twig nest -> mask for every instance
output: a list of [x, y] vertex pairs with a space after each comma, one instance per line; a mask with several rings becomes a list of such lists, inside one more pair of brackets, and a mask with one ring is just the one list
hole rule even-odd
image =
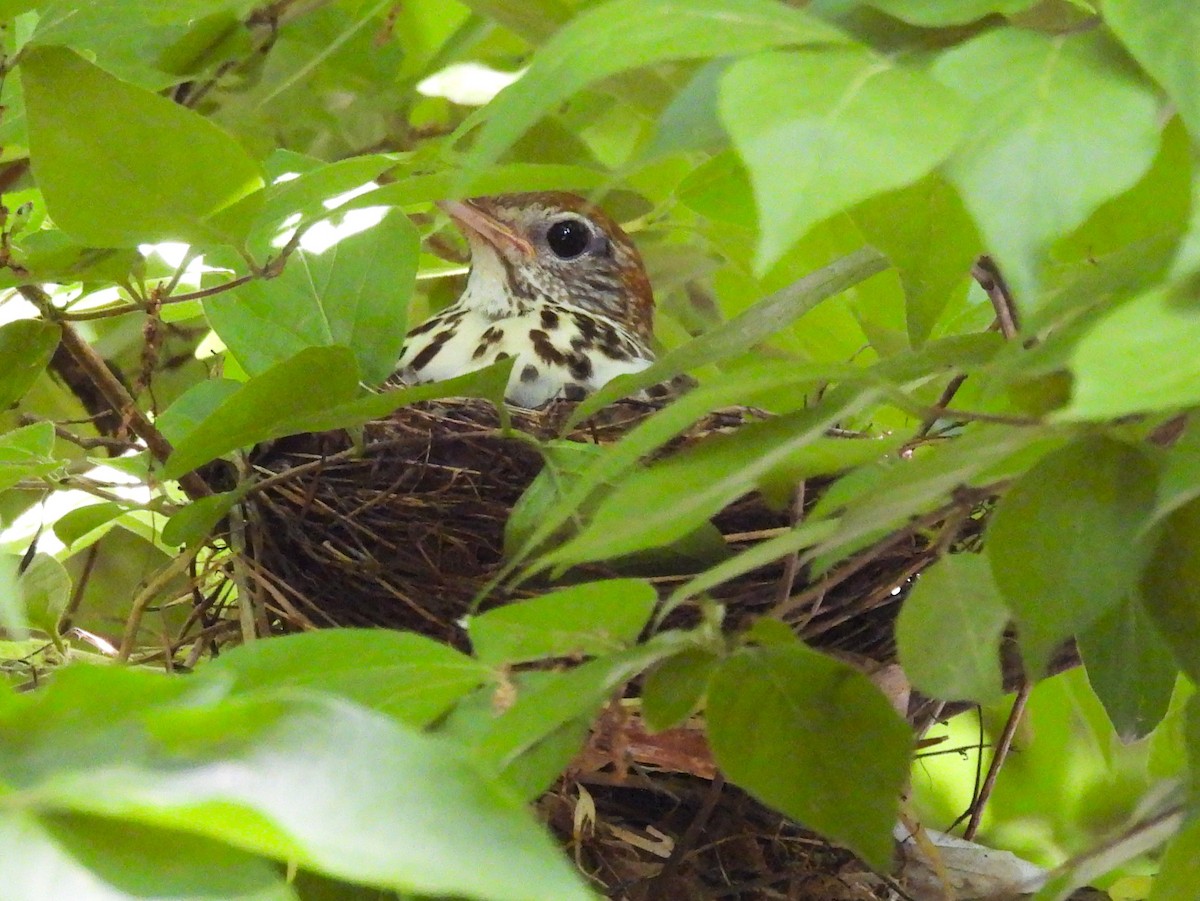
[[[276, 442], [256, 454], [251, 463], [262, 482], [246, 499], [247, 541], [258, 598], [282, 629], [306, 629], [331, 625], [378, 626], [413, 630], [461, 646], [465, 640], [458, 623], [503, 566], [504, 528], [513, 507], [541, 470], [542, 458], [533, 444], [505, 434], [494, 406], [483, 400], [459, 399], [417, 404], [367, 425], [357, 446], [345, 432], [306, 434]], [[932, 558], [932, 551], [918, 535], [875, 556], [853, 576], [810, 592], [811, 600], [791, 611], [788, 618], [807, 640], [884, 660], [893, 657], [892, 628], [900, 588]], [[730, 627], [738, 628], [787, 597], [812, 588], [790, 561], [779, 561], [715, 588], [711, 594], [728, 606]], [[713, 518], [731, 551], [741, 550], [787, 529], [802, 511], [774, 509], [757, 494], [748, 494]], [[610, 407], [572, 431], [571, 440], [611, 444], [660, 408], [652, 402], [632, 401]], [[710, 413], [658, 453], [669, 454], [765, 415], [744, 407]], [[512, 425], [541, 439], [556, 435], [574, 405], [563, 403], [539, 411], [511, 410]], [[650, 574], [666, 592], [695, 573], [676, 571]], [[495, 605], [545, 588], [525, 585], [514, 593], [489, 592], [486, 603]], [[805, 509], [818, 499], [827, 480], [810, 480], [802, 496]], [[612, 569], [598, 566], [570, 574], [576, 579], [612, 575]]]

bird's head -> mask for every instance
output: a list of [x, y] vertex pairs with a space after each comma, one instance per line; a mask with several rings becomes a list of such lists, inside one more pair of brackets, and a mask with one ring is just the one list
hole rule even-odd
[[630, 237], [605, 213], [579, 196], [559, 191], [500, 195], [439, 203], [470, 243], [473, 264], [467, 290], [472, 301], [488, 307], [519, 306], [521, 301], [547, 300], [559, 303], [568, 303], [611, 318], [648, 340], [652, 332], [653, 294], [639, 254]]

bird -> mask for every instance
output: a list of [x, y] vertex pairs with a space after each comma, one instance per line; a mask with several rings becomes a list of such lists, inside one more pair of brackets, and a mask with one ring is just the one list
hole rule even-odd
[[508, 403], [535, 410], [555, 400], [579, 401], [618, 375], [642, 371], [653, 363], [653, 292], [640, 255], [632, 240], [609, 215], [580, 196], [564, 192], [533, 192], [444, 201], [438, 204], [468, 241], [472, 261], [465, 288], [458, 300], [411, 330], [396, 365], [396, 378], [405, 385], [439, 381], [474, 371], [506, 358], [515, 358], [505, 397]]

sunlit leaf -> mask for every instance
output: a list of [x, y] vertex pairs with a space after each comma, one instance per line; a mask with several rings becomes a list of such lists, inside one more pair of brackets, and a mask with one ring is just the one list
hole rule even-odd
[[778, 261], [813, 225], [877, 193], [906, 185], [926, 174], [950, 153], [958, 138], [962, 102], [950, 91], [918, 72], [902, 68], [866, 50], [835, 47], [802, 52], [762, 54], [734, 63], [722, 77], [720, 115], [750, 174], [759, 212], [760, 244], [755, 264], [761, 273]]
[[1193, 135], [1200, 135], [1200, 71], [1196, 64], [1194, 49], [1200, 41], [1200, 8], [1189, 0], [1106, 0], [1103, 7], [1105, 21], [1141, 65], [1164, 85]]
[[657, 594], [649, 583], [635, 579], [615, 579], [576, 585], [530, 599], [505, 605], [473, 617], [469, 624], [469, 635], [478, 659], [491, 664], [514, 663], [543, 658], [611, 653], [628, 646], [636, 640], [654, 609]]
[[239, 236], [218, 234], [206, 221], [215, 213], [261, 186], [260, 170], [236, 141], [202, 116], [152, 92], [124, 83], [65, 49], [48, 47], [31, 50], [21, 56], [34, 173], [55, 223], [79, 242], [100, 247], [128, 247], [147, 242], [185, 239], [222, 242]]
[[[313, 692], [248, 694], [222, 701], [209, 684], [190, 690], [188, 684], [155, 674], [104, 667], [73, 667], [59, 672], [50, 688], [28, 703], [6, 710], [0, 737], [0, 780], [26, 799], [21, 809], [31, 814], [65, 811], [95, 814], [119, 821], [176, 829], [352, 881], [423, 894], [525, 900], [531, 882], [547, 895], [567, 899], [591, 898], [578, 876], [516, 798], [482, 774], [449, 745], [347, 701]], [[85, 732], [80, 729], [79, 710], [93, 709]]]
[[383, 630], [337, 629], [287, 636], [272, 641], [256, 642], [235, 648], [205, 668], [200, 678], [229, 686], [233, 692], [250, 693], [271, 689], [299, 688], [339, 695], [362, 705], [384, 712], [411, 726], [425, 726], [489, 677], [489, 668], [453, 648], [422, 635]]
[[353, 351], [365, 383], [379, 384], [393, 372], [405, 337], [408, 305], [417, 268], [420, 236], [406, 216], [394, 211], [374, 227], [343, 239], [322, 253], [296, 252], [279, 276], [268, 280], [258, 279], [205, 302], [205, 312], [215, 331], [246, 371], [255, 376], [309, 346], [343, 346]]
[[1161, 128], [1157, 96], [1137, 75], [1115, 63], [1111, 46], [1099, 32], [1054, 37], [1013, 28], [992, 30], [943, 53], [931, 71], [973, 104], [974, 110], [964, 141], [948, 163], [947, 176], [957, 186], [991, 253], [995, 254], [1020, 303], [1035, 306], [1043, 256], [1051, 242], [1077, 227], [1101, 203], [1130, 187], [1149, 167], [1157, 150]]
[[578, 15], [545, 44], [524, 76], [489, 104], [465, 166], [469, 170], [481, 170], [494, 161], [542, 117], [579, 90], [606, 77], [657, 62], [728, 55], [776, 46], [847, 42], [847, 38], [827, 24], [796, 9], [763, 0], [613, 0]]

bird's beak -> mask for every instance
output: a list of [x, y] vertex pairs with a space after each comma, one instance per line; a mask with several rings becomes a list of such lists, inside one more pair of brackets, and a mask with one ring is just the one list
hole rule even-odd
[[438, 201], [437, 206], [445, 212], [468, 239], [478, 238], [503, 253], [508, 250], [514, 250], [524, 257], [531, 258], [535, 255], [535, 250], [527, 239], [513, 230], [511, 226], [496, 217], [475, 201], [469, 200]]

